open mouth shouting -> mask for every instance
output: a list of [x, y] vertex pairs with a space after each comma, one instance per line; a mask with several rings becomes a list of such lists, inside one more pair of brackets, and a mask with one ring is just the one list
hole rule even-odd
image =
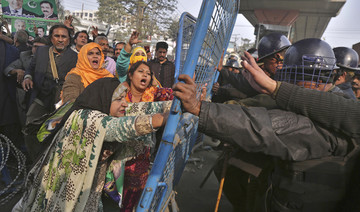
[[131, 85], [136, 89], [139, 91], [144, 91], [149, 85], [151, 81], [151, 72], [149, 68], [146, 64], [141, 64], [133, 73], [129, 73], [130, 75]]
[[148, 83], [148, 79], [146, 78], [144, 78], [140, 80], [140, 84], [143, 86], [146, 86], [147, 88]]
[[88, 59], [89, 62], [91, 67], [94, 69], [98, 69], [100, 66], [101, 57], [101, 53], [99, 49], [98, 48], [94, 48], [89, 51], [88, 51], [87, 55]]
[[141, 77], [138, 79], [133, 79], [132, 82], [134, 85], [138, 90], [142, 90], [142, 91], [146, 89], [149, 85], [150, 81], [150, 77], [149, 79], [146, 77]]
[[97, 59], [93, 59], [90, 61], [90, 65], [91, 63], [92, 68], [97, 69], [99, 66], [100, 61]]
[[138, 91], [144, 91], [148, 87], [150, 82], [150, 78], [148, 79], [145, 77], [141, 77], [137, 79], [133, 79], [132, 82], [131, 82]]

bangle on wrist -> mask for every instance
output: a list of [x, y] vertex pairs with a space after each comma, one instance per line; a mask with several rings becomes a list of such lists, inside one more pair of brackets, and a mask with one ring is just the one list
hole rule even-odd
[[152, 114], [151, 116], [150, 114], [149, 123], [149, 124], [151, 127], [152, 132], [156, 132], [158, 129], [157, 127], [156, 130], [153, 126], [152, 120], [154, 115], [156, 114]]

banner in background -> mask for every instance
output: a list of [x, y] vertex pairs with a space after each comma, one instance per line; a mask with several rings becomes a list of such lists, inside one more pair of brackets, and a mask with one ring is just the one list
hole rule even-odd
[[12, 20], [11, 18], [11, 27], [12, 25], [11, 31], [14, 32], [15, 32], [21, 29], [24, 30], [26, 30], [28, 33], [30, 37], [31, 35], [34, 39], [36, 36], [34, 30], [34, 26], [36, 26], [38, 31], [38, 36], [42, 37], [42, 36], [46, 35], [47, 27], [47, 23], [43, 21], [29, 20], [21, 19], [17, 19], [13, 18]]
[[28, 19], [42, 21], [46, 21], [57, 22], [58, 16], [57, 17], [58, 12], [55, 0], [1, 0], [2, 6], [3, 18], [7, 18]]

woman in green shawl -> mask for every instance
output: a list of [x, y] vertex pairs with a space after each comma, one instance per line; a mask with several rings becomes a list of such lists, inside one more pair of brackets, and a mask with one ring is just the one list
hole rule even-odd
[[[147, 110], [143, 113], [148, 115], [128, 116], [124, 117], [128, 104], [125, 100], [126, 87], [122, 86], [116, 78], [104, 78], [96, 81], [87, 87], [77, 99], [71, 109], [66, 113], [58, 130], [53, 136], [47, 137], [52, 140], [50, 146], [30, 171], [26, 183], [26, 190], [22, 198], [13, 209], [13, 211], [102, 211], [101, 196], [104, 184], [106, 169], [109, 163], [112, 153], [117, 152], [117, 158], [130, 158], [140, 154], [144, 146], [152, 146], [151, 132], [164, 125], [165, 116], [163, 113], [164, 109], [164, 102], [149, 103], [145, 106], [139, 107]], [[133, 110], [139, 106], [131, 106], [130, 110]], [[135, 113], [128, 110], [129, 114]]]

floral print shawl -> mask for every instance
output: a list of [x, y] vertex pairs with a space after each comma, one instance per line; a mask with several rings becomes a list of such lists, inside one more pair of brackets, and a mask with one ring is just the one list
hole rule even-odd
[[103, 143], [106, 136], [109, 125], [113, 125], [114, 121], [118, 126], [122, 126], [122, 130], [118, 130], [113, 139], [119, 141], [126, 141], [133, 140], [137, 137], [143, 137], [137, 132], [135, 123], [138, 117], [127, 117], [115, 118], [94, 110], [77, 110], [72, 113], [61, 130], [57, 134], [48, 150], [44, 155], [30, 171], [26, 183], [26, 192], [23, 197], [22, 202], [23, 211], [83, 211], [86, 209], [89, 211], [97, 211], [99, 208], [85, 208], [90, 194]]

